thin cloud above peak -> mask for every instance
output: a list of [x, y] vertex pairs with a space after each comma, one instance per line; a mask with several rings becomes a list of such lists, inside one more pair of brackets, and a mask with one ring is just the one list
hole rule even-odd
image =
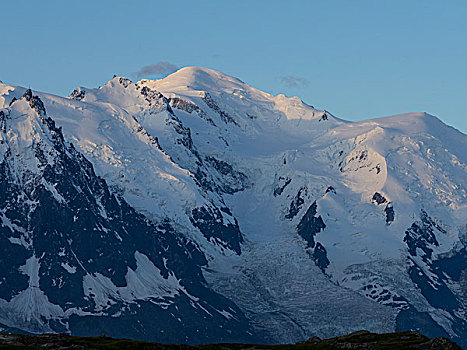
[[136, 77], [139, 78], [156, 75], [159, 76], [165, 76], [170, 74], [174, 72], [180, 68], [178, 66], [166, 61], [160, 61], [156, 63], [151, 65], [144, 66], [138, 71], [132, 74]]
[[305, 87], [309, 85], [309, 81], [306, 79], [302, 77], [293, 76], [289, 75], [290, 76], [284, 76], [280, 77], [281, 82], [287, 86], [290, 87], [294, 88]]

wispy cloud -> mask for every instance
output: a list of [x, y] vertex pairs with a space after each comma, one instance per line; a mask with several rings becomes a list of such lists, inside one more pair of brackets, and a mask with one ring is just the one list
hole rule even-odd
[[281, 82], [287, 86], [290, 87], [294, 88], [305, 87], [309, 85], [309, 81], [306, 79], [302, 77], [292, 76], [284, 76], [280, 77]]
[[139, 78], [151, 76], [165, 76], [172, 73], [176, 71], [179, 67], [169, 62], [163, 61], [161, 61], [151, 65], [144, 66], [138, 71], [132, 74], [137, 78]]

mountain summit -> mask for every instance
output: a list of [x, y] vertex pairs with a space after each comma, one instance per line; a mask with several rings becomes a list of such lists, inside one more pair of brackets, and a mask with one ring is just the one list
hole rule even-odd
[[78, 87], [67, 98], [0, 84], [2, 200], [0, 236], [1, 262], [5, 267], [0, 283], [0, 322], [8, 329], [19, 329], [30, 332], [63, 331], [84, 335], [100, 334], [174, 342], [256, 341], [269, 343], [292, 342], [314, 336], [330, 337], [362, 329], [383, 333], [397, 329], [421, 331], [429, 336], [445, 336], [460, 342], [467, 338], [465, 285], [467, 268], [467, 136], [427, 113], [414, 113], [355, 122], [346, 121], [308, 105], [296, 97], [274, 96], [255, 89], [237, 79], [206, 68], [185, 67], [163, 79], [134, 81], [117, 76], [98, 89]]

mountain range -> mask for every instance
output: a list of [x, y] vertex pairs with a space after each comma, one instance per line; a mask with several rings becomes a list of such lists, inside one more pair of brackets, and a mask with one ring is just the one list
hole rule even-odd
[[274, 96], [254, 88], [237, 79], [206, 68], [185, 67], [163, 79], [134, 81], [116, 76], [100, 88], [77, 87], [67, 98], [0, 83], [0, 284], [0, 329], [32, 333], [65, 332], [77, 335], [105, 335], [176, 343], [239, 342], [280, 343], [293, 342], [314, 336], [330, 337], [362, 329], [377, 332], [416, 330], [431, 336], [446, 336], [466, 346], [467, 333], [467, 136], [427, 113], [411, 113], [351, 123], [305, 103], [297, 97]]

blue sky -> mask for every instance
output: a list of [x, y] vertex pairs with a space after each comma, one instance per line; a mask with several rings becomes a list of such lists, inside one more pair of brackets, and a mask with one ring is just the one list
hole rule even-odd
[[[0, 56], [0, 79], [9, 84], [29, 86], [34, 89], [66, 95], [77, 86], [95, 87], [103, 84], [115, 74], [132, 77], [143, 67], [165, 62], [178, 67], [192, 65], [208, 67], [237, 77], [255, 87], [273, 93], [299, 96], [306, 102], [348, 120], [357, 120], [412, 111], [426, 111], [467, 133], [467, 1], [354, 0], [340, 1], [181, 1], [24, 1], [2, 1], [0, 8], [3, 37]], [[147, 74], [148, 78], [159, 76]]]

